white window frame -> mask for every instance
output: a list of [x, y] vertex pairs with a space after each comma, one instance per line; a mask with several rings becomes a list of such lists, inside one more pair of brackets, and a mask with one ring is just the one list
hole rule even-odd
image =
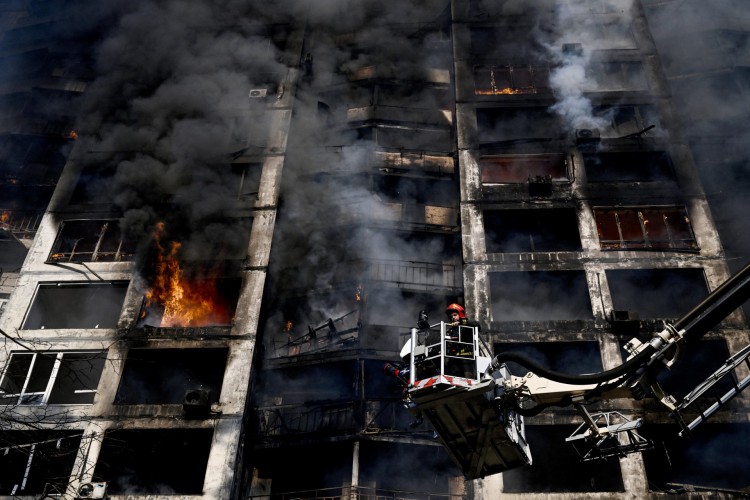
[[[17, 394], [9, 394], [0, 389], [0, 406], [7, 405], [42, 406], [47, 405], [55, 385], [61, 364], [65, 355], [78, 354], [95, 354], [95, 352], [89, 351], [30, 352], [12, 352], [6, 362], [5, 369], [0, 377], [0, 388], [5, 381], [6, 374], [14, 356], [20, 355], [33, 356], [26, 374], [21, 392]], [[34, 373], [34, 368], [40, 355], [49, 356], [55, 356], [55, 360], [44, 391], [27, 392], [27, 389]], [[78, 394], [97, 393], [96, 389], [77, 389], [73, 392]], [[89, 405], [94, 403], [67, 403], [70, 404], [84, 404]], [[17, 396], [13, 401], [7, 401], [12, 397]], [[40, 401], [35, 399], [41, 395]]]

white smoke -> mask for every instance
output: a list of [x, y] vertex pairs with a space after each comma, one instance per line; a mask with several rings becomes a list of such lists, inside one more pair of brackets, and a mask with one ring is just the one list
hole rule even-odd
[[550, 73], [550, 84], [557, 101], [550, 109], [559, 115], [569, 129], [602, 128], [608, 125], [608, 119], [595, 115], [591, 100], [585, 93], [597, 90], [597, 84], [591, 70], [592, 56], [596, 50], [626, 48], [631, 44], [630, 34], [632, 0], [610, 0], [594, 3], [584, 0], [574, 0], [557, 6], [555, 24], [558, 30], [550, 42], [544, 43], [557, 65]]

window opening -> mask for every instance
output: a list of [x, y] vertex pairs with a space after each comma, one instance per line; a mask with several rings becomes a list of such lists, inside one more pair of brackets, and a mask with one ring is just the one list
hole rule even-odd
[[129, 261], [133, 259], [135, 248], [135, 243], [124, 240], [117, 220], [69, 220], [63, 222], [47, 262], [106, 262]]
[[703, 268], [665, 268], [663, 269], [618, 269], [606, 271], [607, 281], [615, 310], [622, 311], [637, 311], [640, 317], [644, 319], [661, 318], [679, 318], [692, 309], [694, 305], [704, 299], [708, 294]]
[[593, 315], [585, 272], [581, 270], [570, 271], [514, 271], [489, 273], [490, 291], [492, 302], [492, 317], [494, 322], [513, 321], [587, 320], [593, 319]]
[[65, 492], [78, 450], [80, 446], [82, 435], [81, 431], [52, 431], [31, 430], [27, 431], [12, 431], [0, 433], [0, 495], [22, 496], [39, 495], [33, 498], [57, 498]]
[[484, 212], [487, 251], [491, 253], [576, 251], [580, 250], [581, 246], [575, 210], [571, 209], [540, 209], [526, 210], [488, 210]]
[[53, 404], [92, 404], [106, 357], [102, 352], [48, 352], [40, 353], [24, 352], [22, 353], [12, 353], [0, 381], [0, 404], [40, 405]]
[[482, 183], [526, 183], [532, 178], [549, 176], [554, 181], [563, 181], [568, 180], [567, 169], [567, 164], [564, 154], [540, 154], [538, 155], [485, 155], [479, 158], [479, 163]]
[[616, 152], [581, 153], [586, 171], [588, 182], [627, 181], [647, 181], [674, 180], [673, 166], [670, 155], [663, 151], [639, 152], [628, 152], [620, 151]]
[[22, 327], [23, 329], [68, 328], [115, 328], [117, 324], [128, 286], [128, 282], [87, 283], [65, 282], [57, 283], [40, 283], [36, 295]]
[[606, 250], [665, 250], [697, 252], [699, 248], [694, 236], [687, 210], [683, 207], [625, 207], [619, 208], [593, 207], [601, 249]]
[[504, 95], [550, 93], [549, 83], [549, 66], [517, 65], [504, 65], [502, 66], [482, 66], [474, 68], [475, 90], [475, 95]]

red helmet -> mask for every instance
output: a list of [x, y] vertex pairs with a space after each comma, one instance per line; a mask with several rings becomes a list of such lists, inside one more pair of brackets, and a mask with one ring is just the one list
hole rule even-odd
[[455, 312], [459, 314], [459, 318], [464, 319], [466, 318], [466, 316], [464, 308], [460, 305], [456, 303], [453, 303], [446, 307], [446, 314], [450, 316], [451, 314]]

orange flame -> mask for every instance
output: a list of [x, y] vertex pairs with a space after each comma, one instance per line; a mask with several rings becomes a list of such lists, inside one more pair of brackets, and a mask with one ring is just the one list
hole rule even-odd
[[359, 284], [361, 285], [358, 285], [355, 291], [355, 293], [356, 301], [359, 302], [362, 300], [363, 291], [364, 289], [363, 285]]
[[74, 140], [77, 140], [79, 136], [78, 137], [78, 133], [74, 130], [72, 130], [68, 133], [67, 137]]
[[12, 213], [11, 211], [5, 210], [0, 213], [0, 224], [6, 225], [10, 220]]
[[536, 93], [531, 89], [526, 89], [506, 87], [501, 89], [478, 89], [475, 91], [475, 95], [508, 95], [523, 94]]
[[168, 250], [163, 246], [161, 240], [165, 235], [165, 223], [158, 223], [153, 234], [157, 254], [154, 269], [156, 273], [150, 289], [146, 295], [146, 309], [156, 304], [164, 308], [160, 327], [194, 327], [227, 324], [231, 315], [225, 301], [218, 292], [216, 275], [193, 281], [185, 277], [178, 256], [181, 246], [180, 242], [170, 241]]
[[292, 321], [286, 321], [285, 330], [285, 331], [289, 332], [292, 330], [293, 326], [293, 325]]

